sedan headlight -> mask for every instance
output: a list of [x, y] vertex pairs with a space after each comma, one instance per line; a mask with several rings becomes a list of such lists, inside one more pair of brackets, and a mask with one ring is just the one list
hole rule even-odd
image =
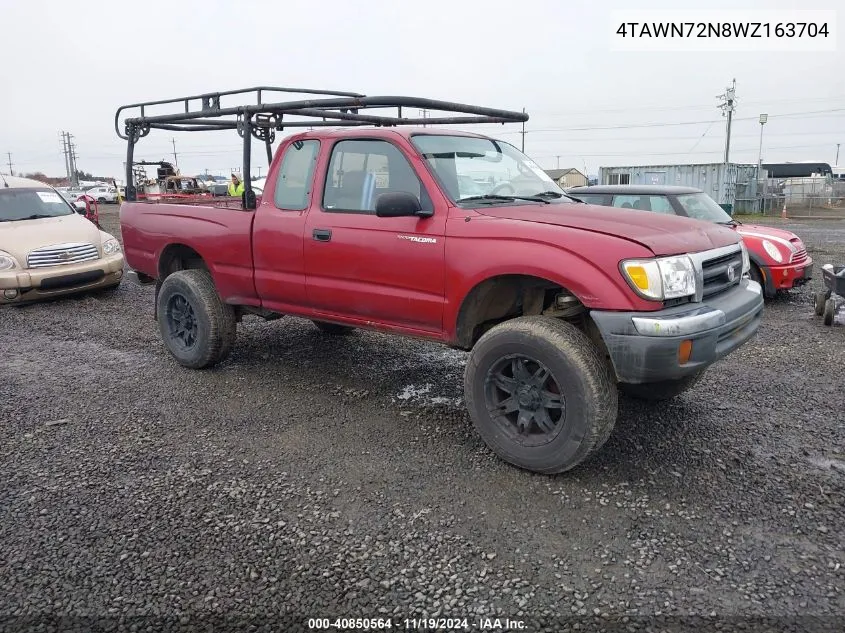
[[628, 282], [635, 291], [645, 298], [653, 300], [663, 300], [694, 295], [696, 291], [696, 279], [695, 270], [692, 260], [687, 256], [674, 256], [654, 259], [626, 260], [621, 263], [621, 268]]
[[771, 258], [780, 263], [784, 261], [783, 255], [780, 251], [775, 244], [768, 240], [763, 240], [762, 243], [764, 249]]
[[17, 267], [17, 263], [14, 257], [13, 257], [8, 253], [4, 251], [0, 251], [0, 271], [5, 271], [13, 269]]
[[121, 248], [119, 243], [115, 238], [111, 238], [103, 241], [103, 250], [104, 254], [109, 255], [115, 254], [120, 252]]

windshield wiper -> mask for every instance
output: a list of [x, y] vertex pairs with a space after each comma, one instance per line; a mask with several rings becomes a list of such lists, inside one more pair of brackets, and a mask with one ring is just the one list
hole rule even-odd
[[485, 194], [460, 198], [457, 202], [482, 201], [488, 200], [491, 201], [505, 201], [524, 200], [543, 203], [544, 204], [551, 204], [548, 200], [540, 197], [532, 196], [501, 195], [497, 194]]
[[47, 218], [58, 217], [53, 215], [38, 214], [34, 214], [32, 215], [20, 218], [15, 219], [18, 220], [25, 220], [42, 219]]
[[732, 226], [737, 226], [742, 224], [740, 221], [733, 219], [730, 220], [725, 222], [717, 222], [718, 224]]
[[544, 198], [551, 198], [558, 199], [564, 197], [579, 203], [584, 203], [584, 201], [565, 193], [553, 191], [545, 191], [534, 195], [537, 197]]

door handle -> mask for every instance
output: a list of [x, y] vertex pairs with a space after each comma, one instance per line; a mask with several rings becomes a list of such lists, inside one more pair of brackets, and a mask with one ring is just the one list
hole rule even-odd
[[332, 233], [331, 229], [314, 229], [312, 235], [314, 240], [319, 241], [327, 242], [331, 240]]

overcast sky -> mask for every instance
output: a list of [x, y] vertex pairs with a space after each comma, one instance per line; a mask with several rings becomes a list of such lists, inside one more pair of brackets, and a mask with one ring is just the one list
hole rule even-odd
[[[120, 178], [126, 149], [112, 128], [115, 109], [122, 104], [258, 85], [312, 87], [380, 94], [421, 96], [529, 112], [524, 150], [545, 168], [574, 167], [594, 173], [603, 165], [720, 162], [724, 148], [725, 124], [715, 99], [736, 77], [738, 102], [730, 158], [735, 161], [757, 163], [760, 112], [768, 113], [763, 149], [764, 161], [817, 160], [834, 163], [836, 143], [845, 143], [845, 43], [840, 36], [836, 52], [773, 53], [613, 52], [610, 11], [700, 6], [698, 2], [658, 2], [554, 0], [370, 0], [366, 2], [278, 0], [136, 2], [1, 0], [3, 35], [0, 39], [0, 157], [4, 173], [10, 151], [14, 171], [65, 174], [59, 131], [68, 130], [76, 137], [79, 169]], [[240, 140], [234, 132], [188, 134], [155, 130], [136, 147], [137, 159], [158, 160], [172, 156], [174, 139], [182, 173], [223, 173], [240, 163]], [[785, 1], [709, 0], [707, 9], [838, 8], [842, 0]], [[483, 130], [521, 146], [520, 125], [512, 124]], [[254, 164], [266, 170], [262, 147], [256, 143]], [[839, 26], [845, 28], [845, 9], [839, 9]]]

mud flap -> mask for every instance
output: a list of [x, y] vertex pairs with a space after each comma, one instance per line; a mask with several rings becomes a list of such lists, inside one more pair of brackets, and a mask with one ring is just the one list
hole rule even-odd
[[158, 299], [161, 286], [162, 285], [160, 280], [156, 280], [155, 285], [154, 308], [154, 313], [153, 317], [155, 321], [157, 321], [158, 315], [157, 316]]

